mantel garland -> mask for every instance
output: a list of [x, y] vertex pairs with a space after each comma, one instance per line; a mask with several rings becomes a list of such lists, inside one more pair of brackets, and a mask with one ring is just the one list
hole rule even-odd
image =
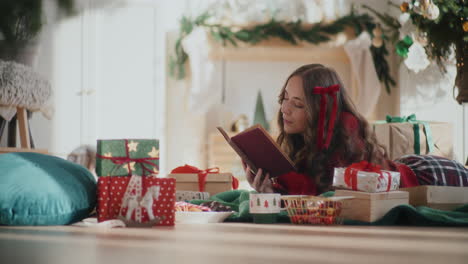
[[[379, 80], [385, 85], [387, 93], [390, 93], [391, 87], [396, 85], [395, 81], [390, 74], [390, 69], [386, 58], [388, 53], [386, 42], [389, 38], [386, 30], [381, 30], [379, 25], [369, 14], [357, 14], [352, 10], [350, 14], [342, 17], [329, 24], [319, 23], [312, 25], [303, 23], [302, 21], [292, 22], [280, 21], [273, 19], [265, 23], [246, 28], [231, 27], [219, 24], [210, 24], [206, 21], [210, 18], [210, 14], [206, 12], [193, 19], [184, 16], [181, 20], [180, 32], [175, 44], [174, 56], [170, 56], [169, 67], [171, 76], [179, 80], [185, 78], [185, 64], [188, 58], [187, 53], [183, 50], [182, 43], [183, 39], [193, 31], [197, 27], [204, 27], [209, 31], [213, 39], [224, 46], [228, 45], [237, 46], [239, 41], [253, 45], [265, 40], [276, 38], [283, 40], [293, 45], [297, 45], [301, 42], [305, 42], [317, 45], [318, 44], [330, 41], [333, 36], [345, 31], [346, 28], [353, 28], [356, 36], [364, 31], [368, 32], [372, 38], [379, 38], [382, 42], [378, 45], [373, 45], [370, 47]], [[384, 22], [386, 18], [391, 23], [395, 23], [388, 17], [378, 17]]]

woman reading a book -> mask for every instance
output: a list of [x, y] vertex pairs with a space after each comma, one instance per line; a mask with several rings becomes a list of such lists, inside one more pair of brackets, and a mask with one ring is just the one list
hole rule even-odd
[[[397, 163], [388, 160], [385, 148], [378, 143], [366, 119], [358, 113], [350, 99], [337, 73], [332, 69], [319, 64], [309, 64], [301, 67], [294, 71], [287, 79], [279, 95], [279, 102], [281, 106], [278, 116], [278, 123], [280, 131], [277, 142], [295, 164], [297, 171], [293, 172], [271, 179], [268, 174], [264, 175], [261, 169], [254, 175], [244, 163], [247, 179], [252, 187], [259, 192], [279, 192], [285, 194], [301, 194], [316, 195], [331, 190], [334, 170], [335, 167], [346, 167], [352, 164], [363, 160], [380, 165], [383, 170], [401, 171], [401, 186], [408, 187], [418, 185], [413, 169], [403, 164], [408, 160], [401, 160]], [[460, 164], [451, 164], [457, 169], [464, 170], [464, 179], [468, 180], [468, 171]], [[414, 159], [410, 162], [415, 163]]]

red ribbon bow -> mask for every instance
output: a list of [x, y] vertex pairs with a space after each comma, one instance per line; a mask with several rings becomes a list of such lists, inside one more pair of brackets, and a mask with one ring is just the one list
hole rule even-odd
[[[198, 179], [199, 191], [204, 193], [207, 174], [212, 173], [219, 173], [219, 167], [209, 168], [205, 170], [201, 170], [195, 166], [191, 166], [186, 164], [185, 166], [181, 166], [176, 168], [171, 171], [171, 173], [197, 173], [198, 175]], [[233, 189], [237, 189], [239, 184], [238, 180], [233, 175], [232, 178], [232, 187]]]
[[159, 158], [145, 157], [147, 158], [130, 158], [129, 150], [128, 145], [128, 141], [129, 140], [125, 139], [125, 144], [126, 156], [124, 157], [109, 157], [98, 154], [96, 154], [96, 158], [111, 160], [114, 164], [122, 166], [122, 165], [127, 164], [129, 173], [128, 176], [132, 176], [132, 172], [130, 163], [133, 162], [140, 165], [142, 169], [142, 175], [140, 176], [145, 176], [147, 171], [150, 174], [154, 173], [154, 171], [146, 167], [145, 164], [157, 168], [155, 163], [150, 162], [150, 160], [159, 160]]
[[[357, 189], [357, 174], [359, 171], [374, 172], [380, 174], [379, 178], [384, 178], [383, 173], [380, 166], [379, 165], [375, 165], [366, 161], [362, 161], [358, 163], [355, 163], [346, 168], [344, 176], [344, 179], [347, 186], [350, 186], [355, 192]], [[390, 173], [386, 171], [388, 179], [387, 192], [390, 191], [391, 185], [391, 180], [392, 178]]]
[[[337, 84], [326, 87], [320, 87], [318, 86], [313, 88], [312, 93], [316, 94], [320, 94], [321, 97], [320, 102], [320, 108], [318, 124], [317, 139], [317, 146], [319, 150], [326, 148], [330, 145], [331, 139], [336, 118], [337, 108], [337, 93], [341, 87]], [[327, 134], [327, 138], [325, 140], [323, 137], [325, 129], [324, 127], [326, 110], [327, 106], [327, 94], [331, 95], [333, 100], [332, 110], [330, 118], [328, 124]]]

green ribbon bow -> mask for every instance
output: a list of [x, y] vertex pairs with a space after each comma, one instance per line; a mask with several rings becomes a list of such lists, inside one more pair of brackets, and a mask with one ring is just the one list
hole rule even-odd
[[434, 149], [434, 145], [433, 141], [432, 134], [429, 123], [424, 121], [420, 121], [416, 119], [416, 114], [412, 114], [408, 116], [401, 116], [403, 117], [397, 116], [391, 116], [387, 115], [386, 118], [386, 122], [389, 123], [402, 123], [406, 122], [411, 123], [413, 124], [414, 140], [414, 153], [416, 154], [420, 154], [420, 141], [419, 124], [423, 124], [426, 136], [426, 140], [428, 151], [430, 154]]

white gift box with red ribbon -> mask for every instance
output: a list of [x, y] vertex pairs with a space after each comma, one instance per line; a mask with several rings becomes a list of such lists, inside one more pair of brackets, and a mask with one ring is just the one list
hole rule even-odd
[[400, 181], [400, 173], [391, 171], [381, 170], [379, 166], [368, 163], [364, 161], [359, 163], [356, 163], [346, 168], [335, 168], [334, 173], [333, 186], [337, 188], [354, 190], [355, 191], [360, 191], [372, 193], [393, 191], [399, 189]]

